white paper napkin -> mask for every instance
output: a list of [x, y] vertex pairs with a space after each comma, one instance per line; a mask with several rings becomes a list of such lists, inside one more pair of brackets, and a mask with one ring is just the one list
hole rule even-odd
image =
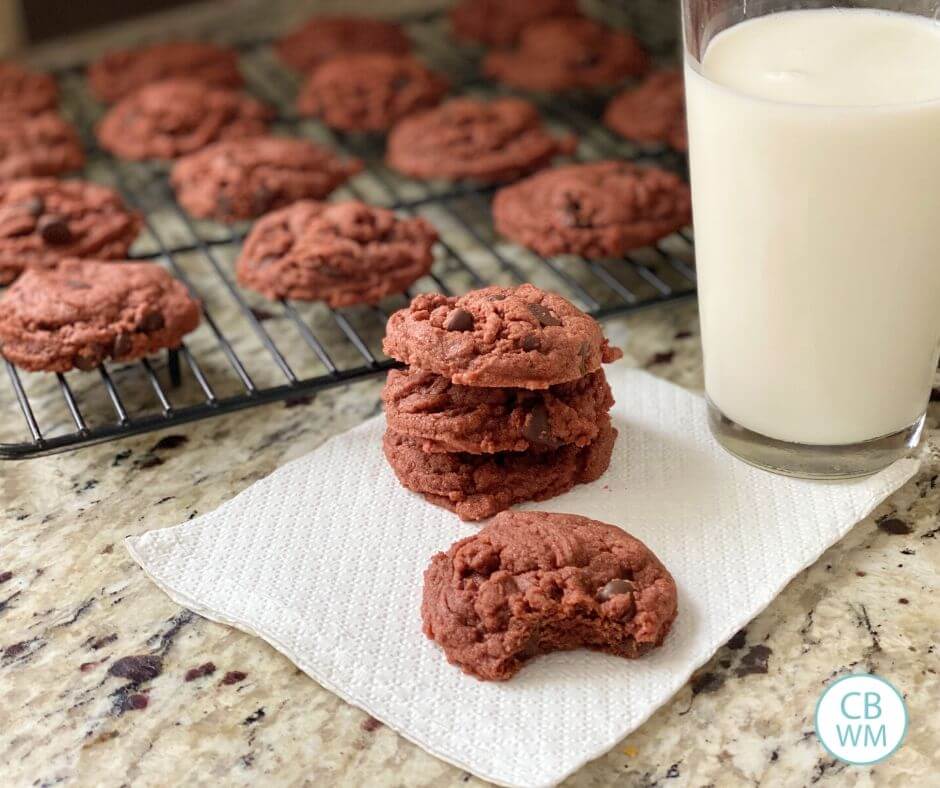
[[691, 673], [774, 598], [787, 582], [916, 472], [919, 461], [906, 458], [867, 480], [833, 483], [792, 480], [756, 470], [724, 453], [709, 436], [703, 399], [644, 373], [616, 365], [607, 371], [617, 402], [612, 415], [620, 432], [610, 469], [601, 480], [536, 507], [580, 514], [620, 525], [653, 548], [673, 574], [679, 586], [679, 618], [662, 649], [635, 662], [580, 650], [536, 659], [508, 683], [481, 683], [448, 664], [436, 646], [422, 635], [419, 611], [423, 572], [431, 556], [477, 529], [399, 487], [381, 451], [382, 417], [373, 419], [273, 473], [212, 513], [175, 527], [127, 539], [128, 550], [153, 580], [175, 601], [208, 618], [262, 637], [315, 680], [433, 754], [490, 781], [509, 786], [550, 786], [605, 752], [644, 721], [690, 678]]

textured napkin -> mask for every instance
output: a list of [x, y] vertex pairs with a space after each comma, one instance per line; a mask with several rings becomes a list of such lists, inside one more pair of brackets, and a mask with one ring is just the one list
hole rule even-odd
[[155, 583], [177, 602], [204, 616], [262, 637], [319, 683], [435, 755], [492, 782], [510, 786], [549, 786], [608, 750], [648, 718], [725, 642], [771, 601], [787, 582], [916, 472], [918, 461], [908, 458], [864, 480], [833, 483], [793, 480], [756, 470], [724, 453], [709, 436], [703, 399], [644, 373], [615, 365], [607, 371], [617, 402], [612, 414], [620, 432], [610, 469], [600, 480], [533, 508], [576, 513], [620, 525], [652, 547], [673, 574], [679, 587], [679, 617], [663, 648], [639, 660], [629, 661], [585, 651], [549, 655], [533, 661], [508, 683], [482, 683], [459, 672], [421, 632], [420, 607], [423, 571], [432, 555], [478, 529], [401, 488], [381, 453], [382, 417], [373, 419], [274, 472], [210, 514], [178, 526], [127, 539], [128, 549]]

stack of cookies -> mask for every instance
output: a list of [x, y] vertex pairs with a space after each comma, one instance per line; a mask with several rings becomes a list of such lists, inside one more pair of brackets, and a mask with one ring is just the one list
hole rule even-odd
[[614, 400], [600, 365], [620, 358], [622, 352], [609, 346], [596, 322], [565, 299], [527, 284], [515, 288], [489, 287], [457, 298], [424, 293], [390, 318], [384, 343], [385, 352], [410, 367], [390, 372], [383, 394], [388, 426], [384, 441], [385, 455], [402, 484], [436, 504], [454, 510], [463, 520], [481, 520], [522, 501], [550, 499], [582, 483], [594, 481], [607, 470], [617, 433], [608, 414]]

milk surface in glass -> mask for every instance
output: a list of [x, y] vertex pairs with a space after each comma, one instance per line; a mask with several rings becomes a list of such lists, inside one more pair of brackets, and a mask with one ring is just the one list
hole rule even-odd
[[726, 416], [746, 428], [775, 439], [799, 443], [841, 445], [888, 435], [909, 426], [924, 412], [937, 363], [940, 334], [940, 26], [932, 20], [900, 13], [853, 9], [783, 11], [739, 23], [718, 34], [709, 42], [701, 65], [687, 59], [686, 76], [695, 236], [707, 395]]

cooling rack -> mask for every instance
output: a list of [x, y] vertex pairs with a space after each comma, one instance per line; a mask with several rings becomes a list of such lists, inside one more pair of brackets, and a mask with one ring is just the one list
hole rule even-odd
[[[298, 78], [279, 63], [268, 41], [246, 40], [237, 43], [248, 91], [277, 108], [274, 133], [307, 137], [364, 160], [365, 170], [334, 195], [334, 199], [357, 198], [431, 220], [441, 235], [432, 272], [407, 292], [376, 305], [332, 309], [321, 303], [270, 302], [235, 285], [232, 267], [249, 224], [231, 225], [192, 219], [178, 205], [169, 186], [165, 164], [121, 162], [96, 146], [93, 129], [103, 110], [88, 94], [81, 66], [58, 71], [63, 111], [78, 125], [89, 160], [82, 177], [114, 186], [145, 218], [145, 231], [131, 252], [134, 259], [159, 261], [183, 281], [204, 304], [202, 326], [177, 350], [129, 364], [110, 363], [93, 372], [27, 373], [4, 361], [9, 387], [0, 387], [0, 407], [7, 416], [0, 425], [0, 460], [34, 457], [173, 426], [276, 401], [306, 401], [320, 391], [380, 374], [395, 364], [380, 351], [386, 318], [419, 291], [435, 290], [452, 295], [489, 284], [513, 285], [526, 281], [563, 294], [599, 320], [695, 295], [695, 279], [691, 233], [683, 231], [623, 258], [594, 261], [573, 257], [544, 258], [497, 237], [490, 221], [490, 201], [496, 187], [409, 180], [384, 167], [382, 137], [333, 133], [318, 123], [297, 117], [292, 109]], [[671, 151], [638, 147], [616, 137], [598, 122], [608, 94], [576, 93], [562, 97], [530, 96], [553, 131], [579, 135], [578, 161], [618, 158], [651, 163], [684, 172], [685, 160]], [[478, 66], [482, 51], [455, 43], [441, 14], [428, 14], [403, 19], [421, 58], [451, 78], [453, 92], [493, 97], [511, 92], [482, 78]], [[647, 42], [662, 55], [661, 42]]]

